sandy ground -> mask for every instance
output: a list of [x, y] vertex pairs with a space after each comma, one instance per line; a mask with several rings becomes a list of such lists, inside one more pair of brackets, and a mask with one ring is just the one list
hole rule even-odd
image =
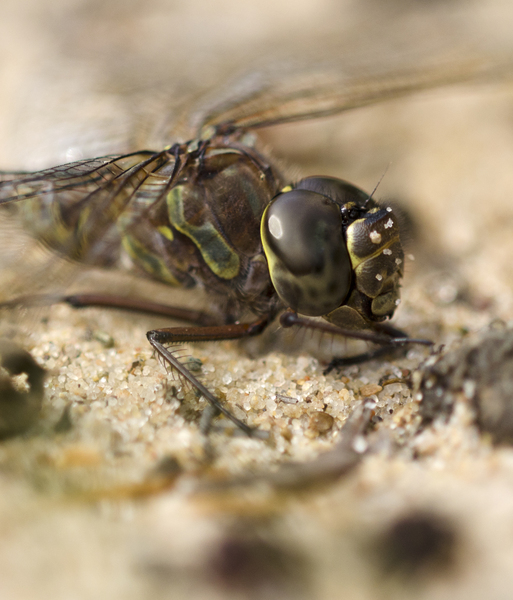
[[[414, 346], [403, 359], [377, 361], [322, 375], [335, 345], [306, 335], [287, 337], [274, 326], [265, 338], [243, 345], [234, 343], [200, 344], [188, 350], [201, 364], [204, 382], [228, 403], [235, 415], [272, 433], [267, 442], [238, 435], [220, 419], [208, 439], [199, 433], [198, 420], [206, 404], [172, 378], [153, 357], [144, 332], [169, 323], [160, 319], [97, 309], [76, 310], [60, 305], [28, 317], [32, 329], [24, 344], [48, 372], [41, 415], [31, 432], [0, 444], [0, 597], [12, 599], [273, 598], [508, 598], [513, 560], [513, 453], [509, 445], [493, 445], [493, 432], [482, 433], [476, 425], [476, 398], [498, 398], [496, 404], [508, 407], [508, 387], [493, 384], [513, 379], [507, 353], [485, 371], [470, 363], [463, 377], [453, 373], [440, 383], [444, 394], [452, 384], [453, 413], [420, 427], [419, 391], [410, 389], [429, 351]], [[362, 53], [386, 69], [387, 53], [428, 56], [431, 45], [465, 46], [461, 40], [472, 39], [472, 50], [505, 51], [513, 15], [507, 2], [439, 5], [397, 2], [385, 13], [379, 3], [322, 2], [234, 3], [47, 1], [6, 2], [0, 28], [0, 165], [5, 169], [36, 169], [82, 157], [164, 143], [181, 98], [229, 80], [244, 67], [302, 55], [315, 62], [331, 51]], [[506, 81], [436, 90], [314, 122], [282, 125], [261, 131], [262, 139], [291, 173], [336, 175], [371, 191], [385, 171], [377, 196], [396, 199], [408, 212], [414, 224], [401, 306], [395, 322], [413, 336], [430, 338], [450, 352], [477, 342], [491, 324], [506, 337], [513, 314], [513, 203], [513, 84]], [[119, 287], [172, 302], [201, 303], [149, 284], [120, 280]], [[371, 432], [353, 434], [345, 423], [368, 397], [375, 406]], [[97, 284], [108, 288], [114, 280], [108, 274]], [[431, 38], [425, 31], [438, 31], [441, 40]], [[314, 468], [286, 468], [291, 462]]]

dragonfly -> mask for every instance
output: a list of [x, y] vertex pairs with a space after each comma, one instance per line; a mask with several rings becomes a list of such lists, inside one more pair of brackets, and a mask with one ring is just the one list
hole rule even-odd
[[[193, 114], [195, 134], [187, 141], [177, 141], [158, 151], [147, 150], [76, 161], [37, 172], [0, 173], [0, 209], [14, 215], [49, 254], [46, 266], [36, 276], [43, 284], [49, 273], [58, 280], [57, 257], [65, 257], [67, 265], [78, 263], [109, 267], [127, 259], [135, 272], [168, 285], [203, 289], [209, 297], [209, 311], [196, 310], [111, 294], [67, 294], [51, 299], [78, 307], [95, 305], [149, 312], [187, 322], [187, 326], [155, 329], [147, 333], [148, 341], [161, 360], [198, 391], [211, 405], [210, 418], [205, 420], [207, 431], [212, 415], [222, 413], [249, 436], [265, 435], [236, 418], [181, 360], [173, 348], [184, 343], [247, 338], [261, 334], [279, 314], [281, 327], [301, 327], [378, 344], [378, 348], [352, 358], [354, 362], [377, 357], [386, 351], [412, 343], [430, 344], [429, 340], [413, 339], [388, 323], [399, 303], [404, 264], [400, 219], [393, 208], [346, 181], [332, 177], [312, 176], [289, 182], [259, 146], [256, 130], [277, 124], [330, 116], [347, 110], [445, 84], [477, 79], [490, 74], [490, 67], [471, 61], [443, 67], [389, 71], [379, 75], [346, 77], [337, 72], [324, 79], [315, 77], [252, 88], [243, 98], [226, 99]], [[3, 306], [30, 304], [34, 297], [23, 295], [4, 301]], [[253, 317], [246, 321], [241, 317], [249, 312]]]

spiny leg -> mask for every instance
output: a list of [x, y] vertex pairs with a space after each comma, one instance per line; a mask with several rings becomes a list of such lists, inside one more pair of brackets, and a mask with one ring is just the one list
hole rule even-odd
[[332, 371], [344, 367], [360, 364], [384, 357], [388, 357], [404, 350], [404, 346], [393, 346], [389, 345], [355, 355], [346, 357], [336, 357], [332, 358], [327, 367], [323, 370], [323, 374], [326, 375]]
[[408, 344], [419, 344], [432, 346], [434, 343], [428, 340], [411, 338], [403, 331], [387, 323], [381, 323], [376, 325], [375, 331], [380, 335], [389, 335], [389, 341], [384, 343], [381, 347], [356, 355], [345, 357], [334, 357], [323, 372], [324, 375], [328, 374], [333, 370], [352, 365], [360, 364], [384, 357], [398, 357], [402, 355], [405, 349]]
[[280, 318], [280, 324], [285, 328], [296, 326], [307, 328], [339, 336], [357, 339], [381, 345], [381, 347], [358, 355], [333, 359], [323, 373], [326, 374], [339, 367], [363, 363], [384, 356], [409, 344], [416, 344], [432, 346], [433, 342], [425, 339], [411, 338], [403, 331], [388, 324], [376, 324], [373, 330], [364, 331], [339, 328], [330, 324], [302, 317], [291, 311], [285, 311]]
[[261, 334], [271, 320], [272, 315], [266, 315], [251, 323], [240, 323], [209, 327], [179, 327], [165, 328], [149, 331], [147, 335], [148, 340], [159, 356], [164, 360], [192, 385], [196, 388], [215, 410], [207, 412], [207, 417], [203, 419], [201, 425], [204, 432], [209, 429], [211, 419], [217, 411], [222, 413], [249, 436], [258, 437], [264, 437], [264, 433], [250, 427], [231, 414], [223, 405], [177, 358], [165, 345], [188, 342], [211, 341], [216, 341], [232, 339], [240, 339]]

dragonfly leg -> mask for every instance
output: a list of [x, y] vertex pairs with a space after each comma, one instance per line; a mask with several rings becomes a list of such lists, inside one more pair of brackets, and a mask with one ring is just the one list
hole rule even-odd
[[135, 297], [106, 294], [75, 294], [63, 297], [60, 301], [64, 302], [76, 308], [90, 307], [93, 306], [97, 307], [114, 308], [162, 316], [193, 323], [199, 326], [213, 326], [219, 324], [219, 320], [213, 315], [202, 311], [167, 305]]
[[[165, 328], [149, 331], [147, 335], [148, 340], [159, 356], [173, 368], [193, 386], [199, 391], [215, 410], [222, 413], [249, 436], [262, 437], [262, 433], [250, 427], [238, 419], [228, 411], [218, 399], [189, 371], [167, 347], [170, 344], [205, 341], [216, 341], [232, 339], [240, 339], [261, 334], [271, 320], [272, 315], [266, 315], [250, 323], [240, 323], [207, 327], [179, 327]], [[202, 430], [207, 431], [210, 425], [210, 418], [215, 415], [209, 410], [211, 417], [202, 421]]]
[[405, 332], [387, 323], [376, 324], [375, 331], [381, 335], [384, 334], [390, 336], [389, 342], [375, 349], [355, 355], [346, 357], [334, 357], [323, 372], [324, 374], [328, 374], [333, 370], [348, 366], [354, 365], [385, 357], [390, 357], [399, 356], [403, 354], [408, 344], [412, 344], [432, 345], [432, 342], [428, 340], [409, 338]]
[[327, 367], [324, 369], [323, 374], [326, 375], [332, 371], [344, 367], [364, 363], [378, 358], [389, 357], [398, 353], [403, 353], [406, 346], [389, 345], [385, 345], [375, 349], [355, 355], [346, 357], [336, 357], [332, 358]]
[[98, 307], [119, 309], [172, 318], [193, 323], [199, 326], [211, 326], [219, 324], [219, 319], [212, 315], [202, 311], [167, 305], [140, 298], [110, 294], [98, 294], [84, 293], [64, 296], [57, 294], [39, 294], [28, 296], [21, 296], [0, 304], [0, 308], [12, 308], [18, 306], [48, 306], [59, 303], [65, 303], [75, 308]]
[[374, 325], [373, 329], [364, 331], [359, 330], [343, 329], [331, 324], [302, 317], [290, 311], [285, 311], [280, 318], [280, 322], [283, 327], [299, 326], [328, 333], [339, 336], [358, 339], [380, 345], [381, 347], [354, 356], [333, 358], [324, 372], [326, 374], [336, 368], [358, 364], [387, 355], [394, 351], [400, 350], [411, 344], [416, 344], [432, 346], [433, 342], [425, 339], [411, 338], [403, 331], [388, 324], [379, 323]]

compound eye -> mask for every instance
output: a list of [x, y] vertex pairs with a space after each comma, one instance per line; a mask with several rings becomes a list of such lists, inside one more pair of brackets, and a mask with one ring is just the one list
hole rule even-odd
[[353, 203], [359, 207], [366, 206], [369, 201], [368, 194], [348, 182], [338, 178], [330, 177], [311, 176], [303, 179], [295, 186], [295, 189], [300, 189], [307, 190], [318, 193], [331, 199], [341, 206], [347, 203]]
[[285, 304], [294, 310], [306, 315], [318, 316], [323, 315], [340, 306], [348, 294], [351, 282], [351, 264], [344, 237], [340, 208], [335, 202], [323, 195], [312, 191], [296, 189], [277, 195], [267, 207], [262, 218], [261, 235], [272, 281], [277, 293]]

